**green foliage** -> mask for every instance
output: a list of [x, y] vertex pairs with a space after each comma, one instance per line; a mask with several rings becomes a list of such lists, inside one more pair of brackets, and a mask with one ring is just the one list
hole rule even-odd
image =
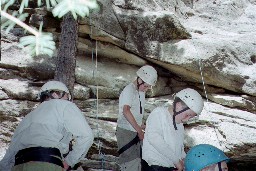
[[[45, 0], [46, 2], [47, 9], [50, 9], [51, 6], [52, 5], [52, 7], [53, 7], [57, 5], [58, 2], [57, 2], [57, 0]], [[38, 0], [38, 6], [41, 6], [42, 5], [42, 2], [41, 2], [42, 0]], [[59, 1], [59, 0], [58, 0]], [[50, 4], [51, 4], [51, 5]]]
[[[5, 28], [7, 27], [6, 31], [8, 31], [13, 28], [15, 24], [17, 24], [24, 28], [26, 30], [33, 34], [33, 35], [22, 37], [20, 40], [20, 46], [26, 50], [29, 50], [27, 51], [31, 56], [42, 54], [46, 54], [50, 56], [52, 56], [54, 52], [55, 48], [55, 43], [53, 40], [52, 34], [48, 33], [44, 33], [40, 30], [42, 30], [42, 23], [41, 23], [39, 31], [27, 25], [18, 18], [15, 17], [17, 13], [18, 12], [14, 12], [14, 14], [10, 15], [4, 11], [1, 11], [1, 24], [2, 22], [1, 28]], [[19, 15], [24, 17], [19, 17], [22, 18], [26, 18], [22, 15], [26, 15], [24, 14]]]
[[52, 12], [53, 12], [53, 14], [56, 18], [56, 16], [60, 18], [62, 17], [69, 12], [71, 12], [74, 18], [77, 19], [77, 15], [81, 16], [83, 18], [89, 15], [90, 9], [98, 9], [99, 7], [96, 1], [96, 0], [61, 0], [55, 7]]
[[[23, 37], [20, 40], [20, 46], [25, 47], [32, 56], [42, 54], [46, 54], [52, 56], [54, 52], [55, 48], [55, 43], [53, 40], [52, 34], [48, 33], [42, 33], [42, 22], [39, 30], [33, 28], [24, 23], [25, 20], [28, 15], [22, 13], [25, 7], [28, 7], [29, 0], [22, 0], [20, 7], [19, 12], [15, 11], [11, 15], [7, 13], [8, 7], [14, 4], [15, 0], [1, 0], [1, 29], [5, 29], [8, 33], [12, 29], [13, 29], [16, 24], [22, 27], [26, 30], [33, 34], [32, 35]], [[96, 0], [45, 0], [47, 9], [53, 8], [52, 12], [54, 16], [60, 18], [67, 14], [67, 13], [71, 12], [74, 18], [77, 19], [77, 16], [81, 16], [82, 18], [89, 15], [90, 10], [94, 10], [99, 8], [98, 4], [97, 4]], [[40, 7], [42, 4], [42, 0], [38, 0], [37, 2]]]
[[[16, 24], [14, 21], [10, 20], [7, 18], [3, 16], [1, 18], [1, 29], [5, 29], [7, 31], [5, 32], [9, 32], [12, 28], [13, 29]], [[25, 20], [28, 15], [27, 13], [22, 14], [18, 14], [17, 10], [16, 12], [15, 10], [12, 14], [12, 16], [16, 18], [21, 21], [25, 21]], [[2, 10], [1, 13], [2, 15]]]
[[20, 40], [20, 46], [25, 48], [32, 56], [42, 54], [46, 54], [50, 56], [52, 56], [54, 52], [55, 48], [55, 43], [53, 40], [52, 34], [50, 33], [44, 33], [41, 31], [42, 27], [42, 22], [40, 26], [39, 34], [38, 34], [34, 36], [34, 35], [22, 37]]
[[4, 9], [3, 10], [6, 11], [8, 7], [14, 3], [16, 1], [14, 0], [1, 0], [1, 10], [2, 10], [2, 6], [4, 6]]
[[46, 54], [50, 56], [52, 56], [55, 49], [55, 42], [53, 41], [52, 34], [50, 33], [42, 33], [38, 36], [26, 36], [21, 38], [20, 41], [20, 46], [24, 46], [28, 53], [29, 52], [32, 56], [42, 54]]

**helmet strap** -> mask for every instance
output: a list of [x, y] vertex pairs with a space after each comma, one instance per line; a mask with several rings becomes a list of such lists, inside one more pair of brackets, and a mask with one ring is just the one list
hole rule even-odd
[[[57, 98], [57, 99], [61, 99], [65, 96], [66, 92], [64, 91], [61, 92], [61, 97]], [[51, 93], [50, 96], [52, 99], [56, 99], [56, 98], [53, 97]]]
[[222, 171], [221, 164], [221, 162], [218, 162], [218, 167], [219, 171]]
[[43, 92], [42, 92], [40, 96], [41, 102], [43, 101], [42, 97], [44, 96], [48, 96], [49, 98], [54, 99], [54, 98], [51, 93], [47, 90]]
[[39, 100], [41, 103], [46, 100], [46, 96], [50, 97], [49, 96], [49, 92], [48, 91], [44, 91], [42, 92], [41, 92], [39, 96]]
[[141, 103], [140, 96], [139, 92], [138, 92], [140, 104], [140, 114], [142, 114], [142, 107]]
[[139, 77], [137, 77], [137, 88], [139, 91], [139, 87], [144, 84], [146, 83], [140, 78], [142, 82], [143, 83], [139, 83]]
[[64, 91], [63, 90], [61, 97], [59, 99], [63, 98], [65, 96], [66, 92]]
[[139, 84], [139, 80], [138, 82], [139, 78], [138, 76], [137, 78], [137, 85], [138, 93], [140, 104], [140, 114], [142, 114], [142, 107], [140, 98], [139, 89], [140, 86], [145, 83], [141, 78], [142, 82], [142, 83]]
[[176, 131], [177, 129], [177, 125], [176, 124], [175, 117], [179, 114], [183, 113], [183, 112], [188, 110], [191, 108], [187, 107], [185, 108], [180, 111], [176, 112], [176, 109], [177, 101], [174, 101], [173, 114], [174, 112], [173, 117], [173, 124]]

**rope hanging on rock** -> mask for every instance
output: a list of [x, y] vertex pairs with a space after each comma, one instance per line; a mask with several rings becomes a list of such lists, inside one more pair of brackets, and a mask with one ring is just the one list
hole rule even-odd
[[[209, 103], [208, 96], [207, 92], [206, 87], [205, 81], [203, 73], [203, 61], [200, 57], [199, 59], [199, 54], [193, 40], [192, 39], [192, 44], [194, 49], [195, 49], [196, 56], [198, 57], [198, 62], [201, 76], [201, 80], [203, 85], [203, 89], [207, 102], [208, 103]], [[221, 140], [220, 139], [218, 134], [217, 129], [213, 122], [213, 118], [211, 113], [209, 109], [209, 104], [205, 105], [204, 104], [204, 109], [208, 114], [210, 117], [210, 121], [209, 121], [212, 126], [213, 126], [214, 132], [217, 138], [217, 140], [220, 146], [222, 146], [223, 145]], [[199, 117], [198, 118], [199, 120]]]
[[[199, 59], [199, 62], [198, 60], [201, 76], [201, 78], [202, 82], [205, 95], [207, 102], [208, 104], [209, 100], [208, 102], [208, 97], [205, 84], [203, 73], [203, 64], [201, 59]], [[211, 121], [209, 122], [212, 124], [212, 125], [214, 129], [219, 145], [222, 146], [222, 142], [219, 138], [218, 133], [216, 129], [217, 129], [213, 122]], [[209, 114], [210, 112], [210, 111], [206, 109], [206, 105], [204, 108]], [[210, 117], [211, 119], [212, 121], [213, 120], [211, 115], [210, 113]]]
[[201, 76], [203, 87], [205, 95], [207, 101], [208, 103], [208, 96], [207, 95], [205, 83], [202, 70], [202, 63], [200, 58], [199, 61], [199, 65]]
[[[101, 166], [103, 171], [104, 171], [104, 162], [105, 164], [104, 157], [105, 157], [103, 153], [101, 152], [102, 144], [102, 143], [99, 138], [100, 135], [99, 134], [100, 130], [99, 132], [99, 101], [98, 97], [99, 93], [98, 88], [98, 81], [95, 81], [95, 75], [98, 76], [97, 74], [98, 74], [98, 42], [96, 38], [95, 47], [95, 66], [93, 70], [93, 79], [95, 84], [96, 82], [96, 93], [95, 91], [96, 97], [96, 105], [95, 103], [96, 109], [96, 119], [97, 123], [96, 127], [97, 131], [97, 136], [96, 136], [98, 141], [97, 146], [99, 158], [101, 159]], [[89, 17], [90, 31], [90, 35], [92, 38], [92, 30], [91, 17]], [[91, 50], [92, 57], [92, 61], [94, 64], [94, 49], [92, 46], [92, 52]]]

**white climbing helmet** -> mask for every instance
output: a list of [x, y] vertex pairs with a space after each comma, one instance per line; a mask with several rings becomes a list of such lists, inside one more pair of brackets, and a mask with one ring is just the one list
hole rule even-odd
[[200, 94], [195, 90], [190, 88], [187, 88], [182, 90], [176, 94], [176, 97], [178, 97], [192, 110], [198, 115], [202, 112], [204, 104], [203, 100]]
[[157, 79], [157, 72], [152, 66], [146, 65], [142, 67], [136, 72], [138, 77], [139, 77], [146, 83], [152, 86], [155, 86]]
[[59, 81], [50, 81], [46, 83], [41, 87], [41, 88], [39, 92], [38, 98], [39, 97], [40, 97], [42, 93], [47, 91], [49, 92], [53, 90], [58, 91], [63, 91], [69, 94], [69, 101], [71, 98], [71, 96], [69, 91], [65, 84]]

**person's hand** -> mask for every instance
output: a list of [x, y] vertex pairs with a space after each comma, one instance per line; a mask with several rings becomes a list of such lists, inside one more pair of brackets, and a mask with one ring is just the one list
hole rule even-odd
[[146, 129], [146, 125], [144, 124], [141, 125], [142, 130], [145, 130]]
[[182, 162], [183, 168], [185, 166], [184, 159], [183, 157], [180, 161]]
[[144, 138], [144, 131], [140, 128], [137, 132], [140, 140], [143, 140]]
[[183, 171], [184, 167], [184, 162], [181, 160], [179, 160], [179, 162], [175, 164], [175, 166], [177, 169], [177, 171]]
[[66, 161], [63, 161], [64, 171], [66, 171], [69, 167], [69, 166]]

